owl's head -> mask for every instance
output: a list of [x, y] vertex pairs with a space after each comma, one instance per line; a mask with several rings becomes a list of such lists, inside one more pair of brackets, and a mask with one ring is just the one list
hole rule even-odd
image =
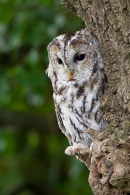
[[81, 80], [85, 78], [87, 80], [89, 80], [93, 74], [102, 69], [103, 69], [103, 62], [102, 57], [101, 57], [97, 39], [90, 30], [85, 29], [69, 34], [61, 35], [57, 37], [48, 45], [49, 65], [48, 69], [47, 70], [48, 75], [52, 81], [52, 83], [55, 79], [55, 77], [62, 82], [77, 80]]

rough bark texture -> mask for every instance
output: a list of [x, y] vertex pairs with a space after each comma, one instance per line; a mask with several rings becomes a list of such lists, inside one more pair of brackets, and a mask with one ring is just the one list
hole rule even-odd
[[[66, 6], [73, 12], [84, 20], [88, 28], [90, 28], [94, 31], [98, 38], [100, 42], [101, 49], [104, 60], [105, 68], [105, 72], [107, 77], [108, 83], [108, 87], [104, 96], [102, 100], [101, 112], [105, 119], [109, 122], [109, 126], [106, 127], [103, 132], [98, 135], [96, 135], [92, 151], [90, 171], [89, 182], [95, 195], [106, 195], [110, 194], [121, 195], [126, 195], [130, 194], [130, 138], [129, 140], [130, 132], [130, 0], [62, 0], [62, 3]], [[87, 164], [84, 157], [84, 162]]]

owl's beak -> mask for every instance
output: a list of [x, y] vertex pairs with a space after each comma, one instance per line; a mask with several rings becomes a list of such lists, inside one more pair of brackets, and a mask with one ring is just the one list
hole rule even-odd
[[73, 79], [74, 72], [72, 70], [68, 70], [67, 73], [70, 80]]

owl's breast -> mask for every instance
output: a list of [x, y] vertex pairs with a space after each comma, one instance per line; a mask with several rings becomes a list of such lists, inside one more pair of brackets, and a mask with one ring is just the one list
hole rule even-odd
[[68, 138], [69, 140], [71, 136], [71, 144], [75, 142], [80, 143], [86, 144], [89, 147], [93, 139], [91, 135], [90, 135], [86, 132], [88, 128], [92, 128], [92, 129], [100, 131], [102, 127], [103, 119], [100, 115], [98, 109], [100, 105], [100, 103], [98, 99], [97, 98], [97, 94], [98, 86], [94, 89], [96, 90], [91, 90], [88, 86], [84, 85], [77, 85], [73, 82], [70, 83], [66, 83], [66, 85], [61, 87], [60, 85], [59, 91], [58, 91], [53, 95], [56, 107], [57, 109], [57, 105], [58, 105], [60, 112], [60, 122], [57, 124], [61, 123], [61, 119], [62, 121], [62, 127], [59, 125], [63, 132]]

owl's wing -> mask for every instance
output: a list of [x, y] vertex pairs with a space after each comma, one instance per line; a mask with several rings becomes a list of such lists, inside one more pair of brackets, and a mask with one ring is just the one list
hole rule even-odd
[[55, 107], [56, 115], [59, 127], [65, 135], [66, 130], [63, 122], [62, 115], [63, 115], [61, 111], [61, 109], [59, 105], [58, 106], [56, 102], [55, 105]]

